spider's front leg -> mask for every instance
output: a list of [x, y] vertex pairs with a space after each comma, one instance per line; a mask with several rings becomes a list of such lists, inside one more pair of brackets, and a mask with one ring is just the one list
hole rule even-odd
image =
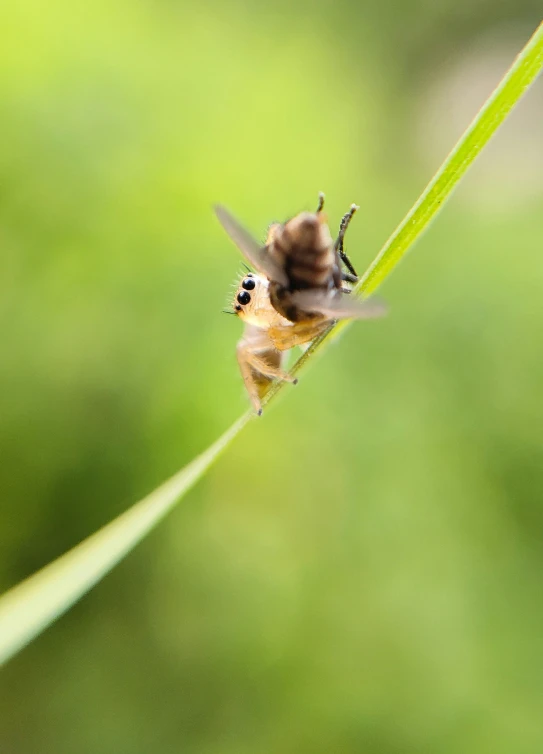
[[284, 354], [276, 348], [270, 339], [267, 331], [248, 325], [243, 337], [237, 345], [237, 358], [244, 383], [256, 413], [260, 416], [262, 412], [261, 400], [269, 388], [270, 384], [276, 379], [287, 381], [296, 384], [298, 380], [281, 369]]
[[269, 328], [269, 337], [274, 346], [280, 351], [283, 351], [298, 346], [302, 346], [312, 341], [328, 327], [332, 320], [324, 318], [317, 318], [311, 320], [298, 322], [289, 327], [282, 326]]

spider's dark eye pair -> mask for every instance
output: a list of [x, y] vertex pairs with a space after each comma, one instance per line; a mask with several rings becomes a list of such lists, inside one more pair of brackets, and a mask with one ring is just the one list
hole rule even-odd
[[242, 287], [244, 290], [240, 291], [237, 297], [237, 301], [242, 305], [246, 305], [250, 303], [251, 299], [251, 295], [246, 291], [250, 291], [254, 289], [257, 284], [250, 273], [242, 282]]
[[237, 296], [237, 300], [240, 304], [244, 305], [248, 304], [251, 300], [251, 297], [249, 293], [244, 290], [240, 292]]

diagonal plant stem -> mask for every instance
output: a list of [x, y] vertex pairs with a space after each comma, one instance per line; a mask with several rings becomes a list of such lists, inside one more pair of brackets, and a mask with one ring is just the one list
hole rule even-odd
[[[0, 664], [6, 661], [67, 610], [125, 556], [155, 526], [204, 474], [254, 415], [248, 411], [209, 448], [156, 490], [61, 557], [4, 594], [0, 599]], [[528, 42], [411, 210], [385, 244], [355, 290], [362, 295], [370, 294], [384, 281], [437, 214], [471, 164], [540, 72], [543, 65], [543, 22]], [[315, 340], [293, 367], [296, 372], [305, 365], [332, 335], [339, 333], [348, 324], [341, 321]], [[264, 399], [262, 404], [267, 405], [283, 387], [283, 383], [275, 383]]]
[[189, 491], [253, 416], [250, 411], [241, 417], [210, 447], [150, 494], [72, 549], [7, 592], [0, 599], [0, 665], [30, 641], [82, 596], [109, 571], [164, 517], [180, 498]]

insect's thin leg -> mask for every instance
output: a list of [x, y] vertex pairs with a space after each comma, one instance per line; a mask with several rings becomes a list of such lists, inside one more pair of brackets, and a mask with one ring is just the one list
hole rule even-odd
[[342, 271], [341, 276], [341, 280], [347, 282], [353, 283], [357, 283], [359, 278], [355, 275]]
[[338, 248], [338, 252], [341, 259], [344, 264], [348, 269], [350, 273], [350, 277], [341, 277], [346, 281], [355, 283], [358, 282], [359, 278], [354, 267], [351, 262], [348, 256], [345, 252], [343, 248], [343, 242], [340, 248]]
[[346, 231], [353, 216], [359, 208], [356, 204], [352, 204], [350, 209], [343, 217], [340, 224], [339, 233], [335, 243], [335, 247], [338, 252], [341, 259], [349, 271], [357, 280], [351, 282], [358, 282], [358, 277], [353, 265], [344, 250], [344, 239]]
[[266, 377], [280, 379], [297, 385], [298, 379], [277, 367], [271, 365], [264, 359], [253, 353], [253, 354], [248, 355], [248, 361], [253, 369]]
[[353, 279], [349, 278], [344, 278], [346, 281], [356, 283], [360, 280], [349, 258], [342, 248], [339, 253], [342, 260], [345, 265], [350, 271]]
[[325, 319], [311, 322], [302, 322], [294, 324], [292, 327], [286, 327], [270, 328], [268, 331], [270, 338], [277, 349], [281, 351], [290, 349], [295, 346], [302, 345], [309, 342], [322, 333], [327, 328], [331, 321]]
[[248, 358], [248, 351], [239, 343], [237, 351], [237, 358], [243, 380], [251, 402], [256, 412], [260, 416], [262, 413], [262, 408], [261, 404], [258, 384]]
[[260, 331], [248, 325], [244, 337], [237, 345], [237, 357], [243, 380], [251, 401], [258, 416], [262, 414], [261, 398], [269, 386], [268, 383], [277, 378], [297, 384], [297, 379], [285, 372], [280, 368], [282, 356], [274, 346], [266, 331]]
[[325, 195], [323, 192], [319, 192], [318, 199], [318, 205], [316, 210], [316, 214], [319, 214], [322, 210], [324, 205]]

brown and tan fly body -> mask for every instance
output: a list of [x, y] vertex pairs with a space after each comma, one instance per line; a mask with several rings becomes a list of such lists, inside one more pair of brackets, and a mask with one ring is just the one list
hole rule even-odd
[[291, 347], [307, 345], [338, 319], [380, 317], [386, 310], [381, 301], [363, 300], [348, 296], [359, 277], [344, 250], [345, 231], [358, 207], [353, 204], [341, 221], [337, 239], [332, 239], [323, 208], [325, 195], [320, 193], [316, 212], [302, 212], [284, 223], [271, 224], [265, 245], [260, 245], [223, 206], [215, 206], [215, 212], [223, 227], [255, 271], [246, 273], [241, 280], [232, 303], [232, 312], [245, 322], [245, 330], [237, 348], [237, 357], [244, 382], [255, 410], [260, 415], [262, 411], [261, 401], [271, 382], [281, 380], [297, 383], [296, 379], [283, 370], [284, 355]]

